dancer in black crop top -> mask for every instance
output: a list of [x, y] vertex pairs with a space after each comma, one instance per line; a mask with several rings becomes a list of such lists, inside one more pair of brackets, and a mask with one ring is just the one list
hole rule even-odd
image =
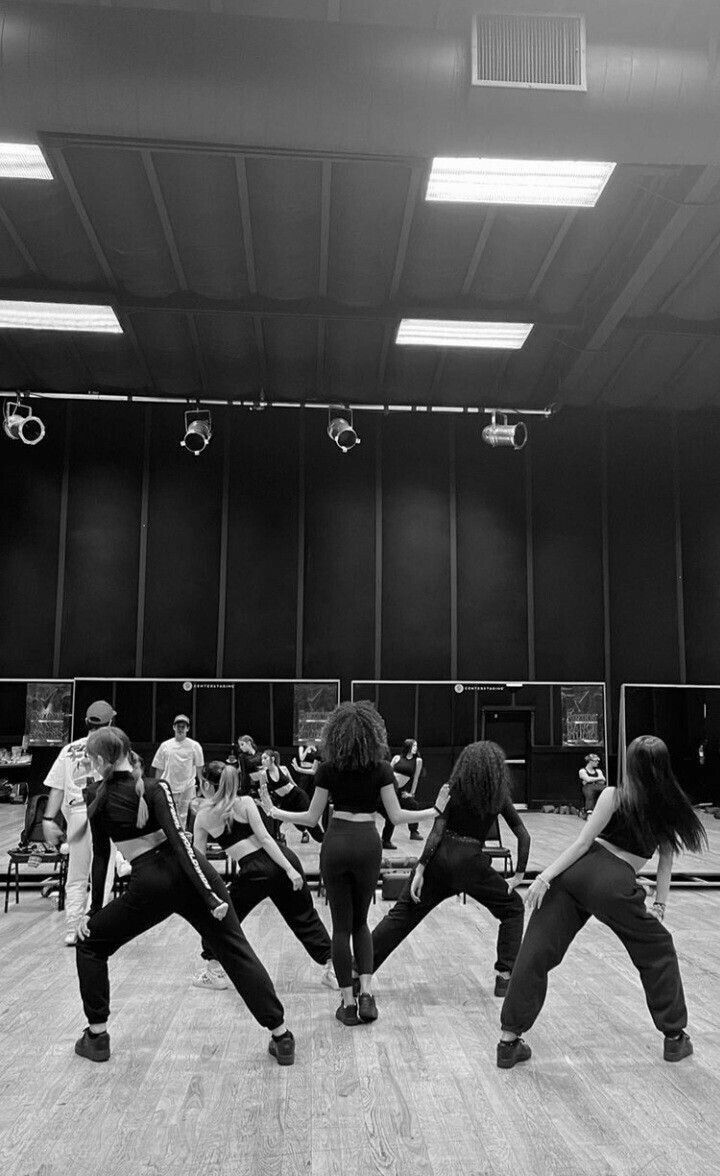
[[[310, 802], [308, 794], [295, 784], [288, 769], [281, 764], [279, 754], [276, 750], [269, 748], [262, 752], [261, 759], [264, 781], [267, 785], [273, 803], [286, 810], [297, 812], [307, 811]], [[314, 840], [321, 843], [323, 839], [323, 832], [318, 823], [310, 832]], [[303, 840], [307, 840], [307, 829], [303, 829]]]
[[[523, 925], [523, 904], [515, 890], [523, 878], [529, 854], [530, 835], [512, 804], [504, 753], [496, 744], [484, 741], [467, 746], [458, 757], [449, 781], [449, 799], [443, 814], [437, 817], [412, 879], [407, 882], [398, 901], [372, 932], [375, 971], [399, 945], [436, 906], [451, 896], [466, 892], [484, 906], [498, 921], [495, 995], [504, 995], [520, 947]], [[493, 869], [490, 858], [483, 851], [483, 843], [499, 814], [502, 815], [518, 840], [517, 871], [508, 882]]]
[[[391, 763], [396, 784], [396, 789], [400, 803], [406, 808], [418, 809], [422, 806], [414, 799], [423, 766], [423, 761], [419, 754], [417, 741], [411, 738], [404, 741], [402, 754], [393, 756]], [[381, 833], [383, 849], [396, 849], [391, 840], [393, 824], [387, 819]], [[418, 826], [415, 822], [408, 824], [410, 840], [422, 841]]]
[[[532, 914], [515, 966], [501, 1014], [502, 1033], [497, 1052], [497, 1065], [506, 1069], [530, 1057], [530, 1049], [518, 1035], [532, 1027], [544, 1004], [549, 971], [561, 962], [572, 941], [592, 914], [617, 934], [637, 968], [654, 1024], [665, 1035], [664, 1060], [677, 1062], [694, 1051], [686, 1032], [687, 1014], [678, 963], [672, 937], [663, 925], [674, 856], [681, 848], [698, 853], [707, 841], [704, 827], [675, 779], [666, 745], [654, 735], [636, 738], [628, 749], [626, 777], [618, 788], [606, 786], [582, 831], [568, 849], [540, 873], [527, 892], [526, 903]], [[659, 852], [655, 900], [650, 913], [645, 906], [645, 893], [635, 876], [658, 848]]]
[[[90, 913], [79, 923], [76, 953], [80, 990], [89, 1026], [76, 1044], [76, 1053], [93, 1061], [105, 1061], [111, 1056], [106, 1024], [109, 1016], [108, 958], [129, 941], [178, 912], [210, 943], [255, 1019], [272, 1032], [269, 1050], [281, 1065], [291, 1065], [294, 1059], [294, 1038], [285, 1028], [283, 1009], [268, 974], [245, 939], [223, 883], [201, 854], [193, 851], [178, 818], [168, 784], [162, 780], [145, 783], [128, 758], [128, 738], [114, 727], [91, 733], [85, 751], [94, 770], [103, 778], [97, 786], [91, 785], [85, 790], [93, 844], [92, 897]], [[107, 906], [102, 907], [103, 886], [111, 839], [122, 847], [125, 858], [133, 863], [128, 889]]]
[[[372, 939], [367, 923], [368, 908], [376, 886], [381, 863], [381, 847], [374, 816], [381, 801], [393, 823], [434, 818], [446, 801], [445, 793], [438, 797], [437, 808], [411, 812], [401, 808], [396, 797], [394, 776], [387, 760], [387, 736], [383, 720], [368, 701], [340, 704], [329, 717], [324, 728], [322, 746], [327, 759], [316, 771], [314, 796], [307, 813], [292, 813], [274, 807], [265, 787], [261, 786], [261, 801], [271, 817], [313, 827], [331, 799], [335, 809], [321, 848], [320, 863], [332, 917], [332, 958], [343, 1001], [336, 1013], [337, 1019], [347, 1026], [377, 1019], [377, 1009], [370, 990], [373, 967]], [[353, 994], [351, 938], [359, 974], [360, 992], [357, 1006]]]
[[[230, 766], [214, 760], [203, 771], [203, 794], [206, 799], [197, 812], [193, 833], [194, 845], [204, 854], [209, 839], [218, 844], [237, 865], [237, 872], [230, 883], [229, 895], [240, 924], [264, 898], [269, 898], [313, 960], [324, 968], [321, 983], [332, 988], [336, 987], [332, 966], [330, 938], [316, 910], [298, 858], [292, 851], [277, 844], [268, 831], [253, 799], [241, 793], [238, 772]], [[226, 988], [227, 984], [210, 942], [203, 941], [202, 955], [208, 964], [193, 982], [197, 988]]]

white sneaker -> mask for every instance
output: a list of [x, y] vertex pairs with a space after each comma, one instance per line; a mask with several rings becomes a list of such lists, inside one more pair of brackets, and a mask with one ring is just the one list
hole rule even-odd
[[123, 858], [116, 862], [116, 870], [118, 877], [122, 878], [130, 875], [132, 871], [132, 867], [131, 863]]
[[223, 972], [214, 970], [208, 968], [199, 973], [192, 981], [192, 986], [207, 989], [223, 990], [228, 988], [228, 983]]
[[69, 947], [75, 946], [77, 942], [77, 934], [75, 930], [71, 930], [66, 933], [64, 940], [65, 945]]
[[325, 966], [324, 966], [320, 981], [322, 985], [335, 990], [338, 990], [338, 985], [333, 967], [332, 960], [328, 960]]

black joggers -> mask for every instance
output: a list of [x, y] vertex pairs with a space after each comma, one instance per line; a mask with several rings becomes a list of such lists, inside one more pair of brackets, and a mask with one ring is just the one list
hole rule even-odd
[[531, 1028], [542, 1008], [547, 991], [548, 973], [561, 962], [573, 939], [592, 915], [611, 929], [620, 939], [638, 970], [650, 1012], [656, 1027], [665, 1034], [677, 1034], [687, 1026], [687, 1013], [676, 953], [670, 932], [645, 908], [645, 892], [638, 883], [633, 867], [596, 842], [587, 853], [554, 880], [540, 907], [531, 915], [501, 1012], [501, 1028], [519, 1035]]
[[379, 875], [382, 857], [381, 843], [374, 820], [355, 822], [332, 817], [320, 851], [320, 865], [332, 918], [332, 961], [340, 989], [350, 987], [352, 983], [352, 955], [350, 943], [352, 937], [357, 972], [362, 975], [373, 973], [372, 937], [367, 922], [368, 913]]
[[446, 832], [435, 854], [426, 868], [420, 903], [415, 903], [410, 894], [410, 879], [406, 884], [398, 901], [372, 932], [375, 971], [433, 908], [449, 897], [465, 892], [486, 908], [500, 923], [498, 930], [496, 971], [511, 972], [518, 954], [523, 930], [524, 910], [523, 903], [516, 891], [509, 891], [506, 881], [492, 866], [489, 856], [482, 851], [481, 843]]
[[[233, 907], [240, 923], [261, 902], [267, 898], [271, 900], [293, 933], [316, 963], [325, 964], [331, 957], [331, 942], [327, 931], [314, 906], [312, 895], [303, 874], [302, 866], [296, 854], [286, 847], [279, 847], [284, 856], [303, 877], [303, 885], [300, 890], [294, 891], [286, 873], [262, 848], [240, 859], [236, 873], [228, 888]], [[216, 958], [211, 945], [203, 939], [202, 956], [206, 959]]]
[[[232, 906], [222, 921], [215, 919], [190, 881], [170, 846], [166, 843], [134, 859], [128, 887], [124, 893], [91, 917], [89, 925], [90, 935], [76, 945], [77, 967], [84, 1010], [90, 1024], [103, 1024], [110, 1014], [108, 958], [124, 945], [176, 913], [190, 923], [209, 944], [252, 1014], [261, 1025], [271, 1030], [278, 1028], [284, 1021], [284, 1011], [268, 973], [246, 940]], [[229, 895], [221, 879], [202, 854], [194, 851], [201, 868], [216, 895], [229, 903]]]

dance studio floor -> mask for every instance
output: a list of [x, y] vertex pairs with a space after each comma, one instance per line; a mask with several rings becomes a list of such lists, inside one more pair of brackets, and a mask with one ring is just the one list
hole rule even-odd
[[[378, 1023], [348, 1030], [333, 1019], [338, 996], [319, 985], [319, 973], [268, 903], [246, 920], [245, 931], [273, 977], [297, 1040], [297, 1063], [283, 1070], [267, 1055], [267, 1034], [254, 1023], [233, 990], [204, 992], [189, 985], [198, 963], [198, 937], [175, 917], [120, 952], [110, 965], [113, 992], [112, 1059], [104, 1066], [77, 1059], [71, 1048], [83, 1025], [71, 950], [62, 947], [63, 917], [35, 891], [0, 917], [0, 1074], [0, 1173], [4, 1176], [453, 1176], [716, 1176], [720, 1151], [720, 889], [674, 889], [667, 913], [685, 980], [695, 1057], [676, 1065], [666, 1065], [634, 971], [620, 943], [594, 920], [581, 934], [552, 982], [544, 1014], [527, 1038], [534, 1051], [532, 1061], [505, 1072], [494, 1066], [500, 1003], [492, 994], [494, 921], [474, 904], [451, 900], [432, 915], [377, 974]], [[571, 839], [579, 821], [571, 816], [527, 814], [534, 840], [531, 867], [540, 868]], [[0, 809], [0, 871], [5, 867], [4, 851], [16, 841], [22, 809]], [[712, 847], [703, 864], [720, 863], [720, 821], [706, 820]], [[289, 843], [311, 864], [317, 856], [292, 830]], [[389, 906], [378, 899], [370, 919], [377, 922]], [[405, 832], [394, 836], [402, 854], [411, 849]]]

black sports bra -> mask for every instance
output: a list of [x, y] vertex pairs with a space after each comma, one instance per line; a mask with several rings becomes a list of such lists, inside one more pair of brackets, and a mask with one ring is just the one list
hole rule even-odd
[[245, 822], [239, 822], [233, 819], [229, 828], [225, 828], [221, 834], [212, 838], [223, 850], [227, 850], [239, 842], [253, 836], [253, 830], [249, 824]]

